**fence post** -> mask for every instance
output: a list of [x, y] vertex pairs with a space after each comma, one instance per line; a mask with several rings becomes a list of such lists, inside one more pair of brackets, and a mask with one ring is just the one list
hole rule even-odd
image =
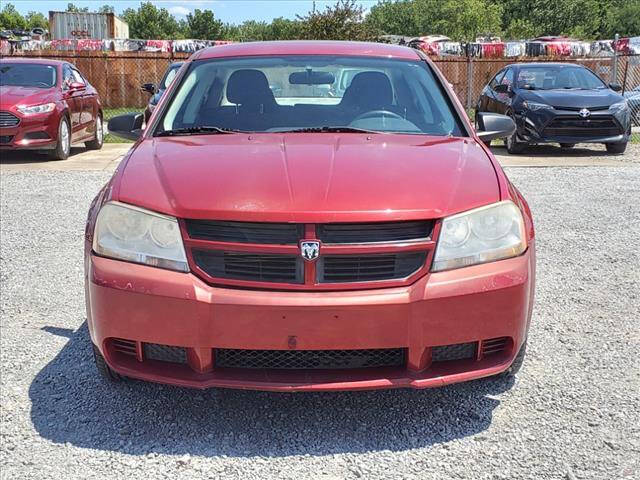
[[467, 56], [467, 96], [466, 107], [468, 111], [472, 108], [473, 84], [473, 60], [471, 56]]
[[618, 64], [617, 47], [619, 39], [619, 34], [615, 34], [613, 46], [613, 62], [612, 73], [610, 81], [610, 83], [617, 83]]

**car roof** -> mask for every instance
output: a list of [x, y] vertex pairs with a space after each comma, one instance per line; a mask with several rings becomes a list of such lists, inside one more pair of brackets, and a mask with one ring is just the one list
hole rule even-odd
[[571, 66], [576, 67], [585, 67], [579, 64], [573, 63], [563, 62], [565, 63], [559, 62], [530, 62], [528, 63], [517, 63], [508, 65], [508, 67], [535, 67], [556, 66], [560, 66], [567, 67]]
[[381, 57], [411, 60], [417, 60], [421, 59], [420, 55], [414, 50], [408, 47], [381, 43], [337, 41], [270, 41], [266, 42], [257, 42], [237, 43], [211, 47], [198, 51], [192, 56], [193, 60], [243, 56], [282, 55], [335, 55]]
[[61, 66], [69, 63], [64, 61], [47, 59], [36, 58], [20, 57], [4, 57], [0, 58], [0, 62], [5, 63], [14, 63], [35, 64], [53, 66]]

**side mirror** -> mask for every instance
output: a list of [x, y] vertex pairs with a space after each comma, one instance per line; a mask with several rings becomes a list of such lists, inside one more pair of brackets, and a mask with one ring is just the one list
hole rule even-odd
[[70, 82], [68, 89], [70, 92], [81, 91], [86, 90], [86, 85], [80, 82], [72, 82], [71, 84]]
[[511, 91], [511, 89], [509, 85], [505, 84], [499, 84], [494, 87], [494, 91], [495, 91], [498, 93], [510, 93]]
[[146, 83], [141, 86], [141, 88], [142, 90], [150, 94], [155, 94], [156, 92], [156, 87], [154, 83]]
[[616, 83], [610, 83], [609, 86], [613, 91], [618, 92], [622, 91], [622, 87], [620, 84]]
[[138, 140], [142, 133], [143, 115], [139, 113], [130, 113], [111, 118], [108, 123], [108, 131], [118, 137], [130, 140]]
[[478, 137], [483, 141], [505, 138], [510, 136], [515, 132], [516, 126], [513, 120], [508, 116], [499, 114], [484, 112], [476, 113], [476, 121], [478, 126], [477, 133]]

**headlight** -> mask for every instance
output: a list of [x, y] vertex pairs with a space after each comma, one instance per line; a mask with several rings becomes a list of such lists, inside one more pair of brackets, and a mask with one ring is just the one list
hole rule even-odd
[[21, 113], [25, 115], [32, 115], [46, 113], [53, 111], [55, 108], [55, 103], [48, 103], [46, 104], [30, 106], [21, 105], [16, 108]]
[[178, 222], [175, 218], [117, 202], [111, 202], [104, 205], [99, 212], [96, 222], [93, 241], [93, 248], [96, 253], [103, 256], [184, 272], [189, 271]]
[[553, 107], [552, 106], [547, 104], [529, 101], [523, 101], [522, 105], [523, 107], [524, 108], [532, 111], [536, 111], [546, 109], [553, 109]]
[[616, 103], [610, 106], [610, 110], [614, 110], [621, 111], [626, 110], [628, 107], [628, 102], [629, 101], [625, 100], [624, 101]]
[[524, 224], [521, 212], [512, 201], [504, 201], [445, 218], [440, 232], [432, 270], [439, 271], [457, 268], [504, 259], [520, 255], [526, 248]]

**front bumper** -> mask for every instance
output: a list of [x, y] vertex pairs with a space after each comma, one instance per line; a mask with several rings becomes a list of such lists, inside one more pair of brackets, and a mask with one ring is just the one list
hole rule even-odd
[[532, 143], [624, 143], [629, 141], [631, 117], [629, 109], [622, 111], [601, 110], [590, 112], [589, 118], [583, 118], [575, 111], [555, 109], [544, 109], [536, 111], [523, 110], [515, 114], [518, 136], [521, 141]]
[[[451, 271], [429, 274], [410, 286], [366, 291], [310, 292], [261, 291], [212, 287], [195, 276], [107, 259], [90, 254], [86, 258], [86, 294], [88, 323], [92, 341], [99, 349], [112, 369], [123, 375], [144, 380], [198, 388], [221, 387], [285, 391], [337, 390], [409, 387], [422, 388], [439, 386], [497, 374], [508, 368], [526, 338], [532, 309], [535, 271], [535, 249], [532, 241], [528, 250], [521, 257]], [[363, 368], [339, 370], [269, 370], [215, 367], [215, 352], [217, 348], [267, 350], [337, 350], [403, 348], [406, 353], [406, 366], [391, 368]], [[480, 341], [499, 337], [506, 337], [505, 349], [497, 354], [484, 357], [480, 353], [466, 360], [432, 361], [432, 347]], [[186, 363], [174, 363], [145, 359], [142, 343], [185, 347]], [[114, 339], [134, 340], [134, 355], [123, 355], [109, 347]]]
[[[46, 114], [30, 116], [19, 116], [20, 122], [16, 127], [0, 127], [0, 149], [7, 150], [45, 150], [55, 148], [57, 142], [58, 128], [58, 122], [56, 112], [52, 112]], [[18, 116], [15, 112], [9, 112], [14, 115]]]

